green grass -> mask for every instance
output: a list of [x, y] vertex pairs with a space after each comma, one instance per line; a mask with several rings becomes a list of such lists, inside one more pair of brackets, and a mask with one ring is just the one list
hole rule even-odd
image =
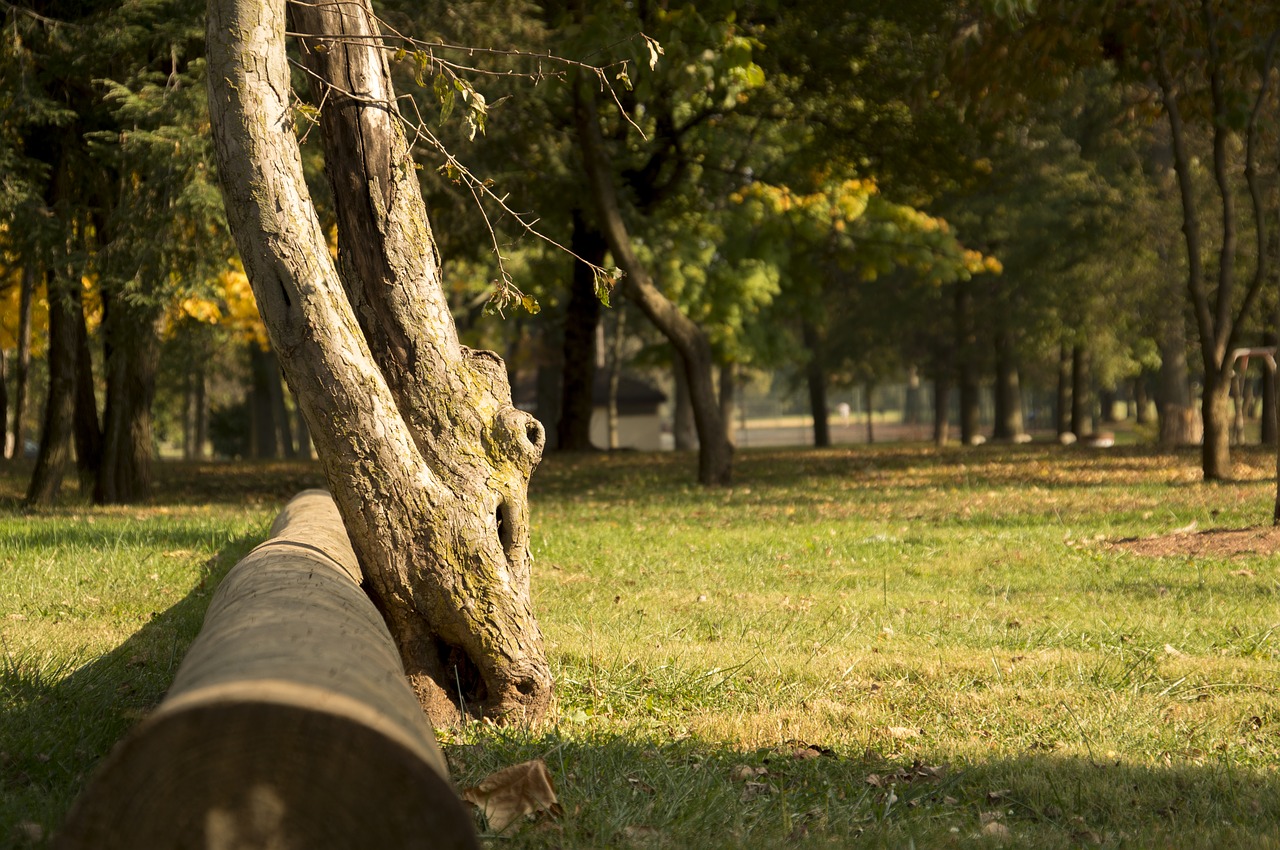
[[[1239, 482], [1202, 485], [1193, 454], [1164, 455], [1131, 446], [1104, 453], [1047, 446], [942, 450], [879, 445], [839, 450], [746, 451], [738, 456], [737, 487], [710, 491], [694, 487], [689, 456], [626, 454], [547, 459], [533, 479], [535, 598], [557, 684], [555, 714], [536, 730], [474, 725], [441, 733], [460, 786], [517, 761], [541, 756], [551, 767], [566, 815], [559, 823], [532, 825], [497, 845], [519, 847], [976, 847], [1280, 847], [1280, 570], [1272, 556], [1141, 558], [1109, 544], [1120, 538], [1160, 534], [1196, 521], [1201, 529], [1270, 525], [1274, 456], [1259, 450], [1237, 452]], [[0, 729], [0, 845], [53, 831], [96, 760], [164, 691], [218, 577], [261, 537], [279, 503], [316, 478], [313, 468], [172, 467], [153, 507], [104, 510], [79, 505], [31, 515], [16, 512], [17, 474], [0, 483], [0, 627], [5, 644]]]

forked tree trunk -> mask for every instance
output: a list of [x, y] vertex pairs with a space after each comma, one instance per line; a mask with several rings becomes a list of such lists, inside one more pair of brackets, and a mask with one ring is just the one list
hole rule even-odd
[[527, 482], [545, 444], [542, 428], [533, 417], [514, 408], [501, 358], [461, 346], [441, 287], [439, 262], [413, 161], [398, 116], [387, 63], [368, 2], [293, 6], [293, 30], [316, 35], [302, 39], [303, 59], [320, 82], [321, 128], [338, 221], [340, 272], [333, 262], [305, 182], [294, 127], [284, 0], [211, 0], [207, 19], [211, 119], [227, 214], [273, 346], [304, 412], [326, 477], [362, 567], [368, 591], [386, 618], [418, 697], [435, 724], [457, 721], [460, 709], [501, 720], [535, 720], [545, 712], [551, 696], [551, 677], [531, 603]]
[[575, 115], [584, 164], [600, 219], [599, 223], [615, 260], [625, 273], [621, 284], [626, 294], [677, 350], [677, 368], [682, 369], [688, 384], [699, 443], [698, 482], [710, 486], [726, 486], [731, 483], [733, 447], [727, 438], [712, 378], [712, 350], [706, 333], [658, 288], [648, 270], [635, 253], [630, 234], [622, 215], [612, 167], [600, 127], [594, 90], [582, 78], [575, 93]]

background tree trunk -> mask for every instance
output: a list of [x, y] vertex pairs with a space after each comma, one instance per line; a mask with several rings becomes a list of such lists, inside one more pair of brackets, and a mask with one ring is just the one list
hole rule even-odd
[[1012, 343], [1007, 332], [999, 332], [995, 338], [996, 366], [994, 439], [1012, 442], [1023, 433], [1023, 421], [1019, 375]]
[[596, 290], [593, 269], [588, 264], [602, 266], [608, 249], [604, 239], [590, 224], [579, 210], [573, 210], [570, 250], [578, 257], [573, 260], [570, 291], [564, 317], [563, 354], [560, 415], [556, 427], [556, 449], [568, 451], [587, 451], [593, 448], [590, 437], [590, 427], [594, 407], [593, 390], [597, 358], [597, 328], [600, 322], [601, 304]]
[[1071, 375], [1071, 398], [1072, 396], [1070, 430], [1077, 438], [1083, 438], [1092, 434], [1092, 398], [1090, 388], [1090, 372], [1088, 351], [1083, 345], [1077, 344], [1072, 348]]
[[84, 313], [82, 291], [76, 287], [72, 317], [75, 324], [76, 350], [74, 445], [76, 449], [76, 464], [83, 492], [92, 492], [95, 488], [103, 467], [103, 458], [105, 447], [105, 437], [100, 419], [89, 339], [89, 334]]
[[6, 350], [0, 348], [0, 458], [8, 457], [7, 439], [9, 434], [8, 418], [9, 412], [8, 370], [8, 354]]
[[673, 368], [675, 395], [673, 406], [673, 420], [672, 427], [674, 448], [678, 451], [691, 451], [698, 448], [698, 438], [693, 405], [689, 388], [686, 370], [681, 367], [678, 353], [673, 351]]
[[107, 315], [107, 333], [111, 343], [106, 358], [107, 391], [103, 421], [103, 454], [93, 498], [99, 503], [128, 503], [150, 498], [152, 487], [152, 462], [154, 453], [151, 408], [155, 393], [159, 357], [158, 312], [155, 308], [129, 309], [120, 300], [112, 302]]
[[729, 362], [725, 362], [720, 365], [718, 387], [719, 401], [722, 419], [724, 423], [726, 439], [736, 447], [736, 394], [737, 390], [736, 371], [736, 364]]
[[940, 342], [935, 346], [934, 369], [934, 411], [933, 442], [939, 447], [944, 446], [949, 438], [950, 403], [953, 368], [944, 345]]
[[829, 419], [824, 345], [819, 331], [811, 321], [804, 319], [802, 323], [802, 338], [809, 355], [806, 367], [806, 378], [810, 409], [813, 425], [813, 444], [817, 447], [829, 447], [831, 443]]
[[54, 502], [60, 490], [67, 466], [70, 461], [75, 406], [76, 330], [78, 303], [73, 296], [76, 283], [56, 275], [48, 281], [49, 301], [48, 358], [48, 390], [37, 458], [25, 498], [27, 505], [48, 505]]
[[1065, 341], [1060, 344], [1057, 365], [1057, 377], [1055, 415], [1055, 426], [1056, 434], [1060, 439], [1064, 434], [1072, 433], [1071, 427], [1072, 415], [1072, 399], [1071, 395], [1072, 381], [1072, 349]]
[[31, 335], [32, 313], [35, 292], [40, 273], [35, 265], [29, 262], [23, 268], [20, 286], [18, 328], [14, 372], [13, 420], [12, 431], [13, 439], [12, 456], [21, 457], [24, 452], [25, 429], [24, 424], [31, 355]]
[[207, 20], [210, 110], [227, 215], [273, 346], [307, 420], [325, 474], [365, 576], [366, 588], [388, 623], [419, 701], [436, 724], [454, 722], [460, 710], [501, 720], [537, 720], [552, 697], [550, 674], [531, 601], [527, 483], [545, 442], [536, 419], [514, 408], [502, 359], [460, 345], [440, 280], [440, 265], [410, 151], [396, 113], [388, 65], [368, 2], [292, 6], [292, 29], [304, 33], [301, 54], [315, 78], [326, 164], [338, 221], [340, 272], [329, 256], [324, 232], [307, 191], [294, 129], [283, 0], [212, 0]]
[[960, 440], [965, 445], [973, 444], [978, 436], [980, 424], [979, 389], [976, 362], [976, 331], [972, 292], [968, 282], [961, 280], [955, 282], [954, 305], [954, 316], [956, 339], [956, 366], [959, 388]]

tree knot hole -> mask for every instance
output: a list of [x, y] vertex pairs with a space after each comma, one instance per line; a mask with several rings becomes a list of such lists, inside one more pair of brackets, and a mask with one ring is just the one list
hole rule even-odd
[[440, 638], [436, 638], [436, 646], [445, 680], [445, 688], [462, 715], [480, 716], [488, 697], [488, 686], [479, 667], [465, 650]]
[[500, 543], [504, 552], [510, 556], [514, 540], [514, 526], [507, 503], [503, 501], [497, 505], [495, 515], [496, 527]]

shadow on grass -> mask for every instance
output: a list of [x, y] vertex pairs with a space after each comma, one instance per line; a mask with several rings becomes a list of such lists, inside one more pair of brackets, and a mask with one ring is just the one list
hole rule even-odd
[[[4, 802], [0, 806], [0, 847], [44, 846], [96, 766], [126, 731], [159, 703], [172, 680], [181, 659], [198, 632], [213, 590], [228, 570], [262, 540], [260, 534], [242, 536], [230, 542], [205, 564], [201, 580], [182, 600], [158, 614], [114, 650], [72, 671], [64, 660], [32, 653], [14, 657], [6, 646], [0, 673], [0, 786]], [[85, 546], [111, 545], [116, 533], [104, 536], [88, 525], [75, 532]], [[156, 540], [154, 528], [138, 531], [159, 546], [182, 546], [184, 534], [176, 534], [173, 540]], [[40, 531], [32, 528], [28, 542], [38, 544]], [[58, 531], [58, 543], [67, 543], [68, 531]]]
[[502, 767], [532, 758], [544, 758], [553, 773], [565, 815], [561, 822], [530, 825], [502, 842], [504, 847], [684, 847], [709, 848], [822, 846], [917, 847], [1004, 846], [1048, 848], [1091, 847], [1280, 848], [1280, 779], [1274, 770], [1249, 770], [1219, 763], [1144, 767], [1033, 753], [1013, 758], [998, 758], [964, 767], [863, 753], [850, 757], [801, 743], [748, 752], [689, 739], [673, 741], [660, 736], [633, 738], [554, 733], [535, 737], [486, 730], [467, 743], [444, 746], [456, 780], [463, 787]]

